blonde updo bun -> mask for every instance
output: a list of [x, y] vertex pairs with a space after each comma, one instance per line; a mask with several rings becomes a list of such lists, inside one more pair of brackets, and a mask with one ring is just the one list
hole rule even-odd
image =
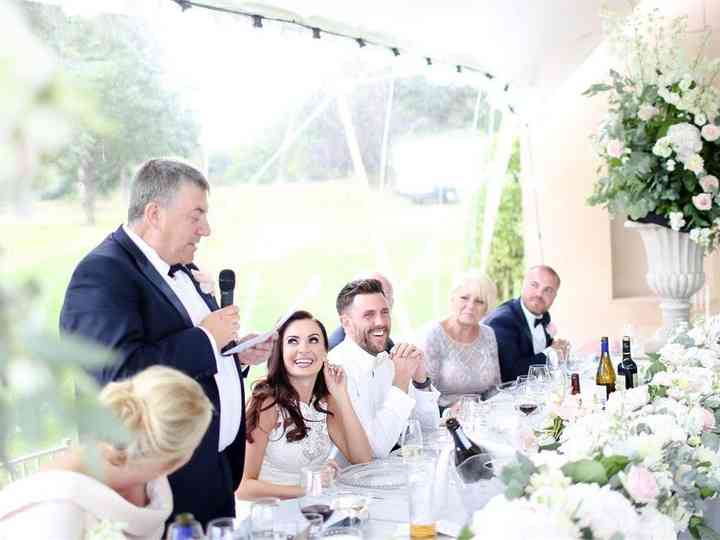
[[131, 434], [131, 441], [125, 449], [118, 448], [117, 462], [141, 458], [158, 458], [169, 461], [185, 458], [192, 453], [199, 443], [208, 427], [212, 414], [212, 405], [199, 384], [187, 375], [169, 367], [153, 366], [126, 380], [108, 384], [101, 392], [99, 398], [104, 405], [109, 408]]

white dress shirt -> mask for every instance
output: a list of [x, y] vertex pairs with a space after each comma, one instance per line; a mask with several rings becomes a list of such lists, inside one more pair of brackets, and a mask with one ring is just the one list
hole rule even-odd
[[528, 310], [521, 298], [521, 306], [527, 322], [533, 341], [534, 354], [544, 353], [547, 358], [547, 365], [549, 366], [557, 361], [556, 352], [552, 347], [547, 346], [547, 340], [544, 328], [542, 324], [535, 325], [535, 321], [541, 318], [536, 316]]
[[342, 366], [346, 374], [348, 390], [354, 410], [367, 434], [374, 456], [378, 458], [386, 457], [398, 441], [414, 409], [415, 416], [420, 422], [424, 430], [435, 430], [439, 424], [438, 391], [432, 387], [427, 391], [416, 390], [411, 381], [407, 394], [393, 385], [394, 365], [387, 353], [381, 353], [375, 357], [359, 347], [351, 338], [347, 338], [328, 353], [328, 362]]
[[[212, 335], [205, 329], [200, 327], [207, 336], [215, 355], [217, 370], [215, 381], [218, 388], [220, 402], [219, 451], [223, 451], [226, 447], [232, 443], [237, 435], [242, 419], [244, 404], [242, 400], [241, 380], [233, 357], [223, 357], [220, 352]], [[124, 230], [166, 282], [181, 302], [196, 327], [210, 314], [210, 309], [197, 291], [190, 277], [183, 271], [175, 272], [173, 278], [168, 275], [170, 265], [162, 259], [155, 250], [129, 228], [123, 225]]]

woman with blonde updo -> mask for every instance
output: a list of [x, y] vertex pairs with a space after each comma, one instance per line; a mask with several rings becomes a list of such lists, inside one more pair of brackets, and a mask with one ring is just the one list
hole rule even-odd
[[51, 538], [59, 540], [82, 539], [96, 535], [100, 537], [156, 540], [162, 537], [165, 522], [172, 512], [172, 496], [166, 476], [185, 465], [208, 428], [212, 414], [212, 405], [197, 382], [177, 370], [156, 366], [147, 369], [127, 380], [108, 384], [100, 393], [99, 400], [118, 419], [129, 435], [126, 444], [99, 443], [97, 454], [90, 448], [75, 448], [64, 453], [37, 473], [15, 482], [0, 492], [0, 538]]

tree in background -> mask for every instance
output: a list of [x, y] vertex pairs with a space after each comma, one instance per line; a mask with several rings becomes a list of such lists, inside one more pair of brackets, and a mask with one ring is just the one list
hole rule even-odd
[[52, 48], [58, 57], [65, 76], [73, 87], [81, 88], [92, 102], [95, 114], [85, 116], [75, 130], [71, 143], [61, 156], [51, 163], [59, 178], [58, 194], [66, 194], [76, 186], [81, 186], [84, 209], [89, 223], [94, 224], [97, 197], [112, 191], [129, 178], [131, 168], [150, 157], [158, 155], [175, 155], [191, 158], [198, 148], [199, 126], [192, 112], [183, 105], [177, 93], [167, 88], [160, 65], [160, 48], [151, 31], [138, 20], [119, 15], [98, 15], [89, 19], [65, 15], [61, 9], [50, 5], [28, 4], [27, 9], [34, 29], [41, 39]]
[[[520, 180], [520, 150], [519, 143], [515, 141], [507, 170], [507, 178], [501, 197], [487, 264], [487, 274], [497, 285], [499, 303], [520, 295], [524, 270], [524, 245], [522, 229], [522, 190]], [[469, 266], [478, 266], [482, 235], [486, 188], [482, 186], [477, 195], [477, 244], [471, 254], [469, 260]]]

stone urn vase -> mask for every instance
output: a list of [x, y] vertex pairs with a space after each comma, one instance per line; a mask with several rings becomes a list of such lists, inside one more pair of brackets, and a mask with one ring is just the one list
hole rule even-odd
[[646, 280], [650, 288], [660, 299], [660, 307], [662, 314], [662, 325], [655, 334], [654, 338], [647, 342], [645, 348], [647, 352], [655, 352], [667, 342], [674, 328], [678, 323], [689, 322], [690, 298], [702, 287], [705, 277], [703, 267], [704, 250], [690, 238], [688, 233], [680, 232], [659, 225], [626, 221], [625, 227], [639, 232], [646, 251], [648, 268]]

